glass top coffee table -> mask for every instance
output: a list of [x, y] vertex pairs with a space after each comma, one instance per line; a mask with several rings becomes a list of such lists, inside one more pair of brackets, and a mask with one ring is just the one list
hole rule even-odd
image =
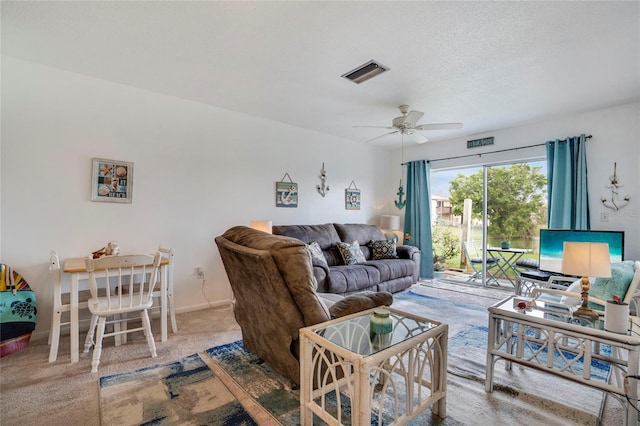
[[372, 415], [388, 424], [404, 424], [431, 406], [433, 414], [444, 418], [446, 413], [447, 349], [448, 325], [391, 308], [386, 308], [390, 313], [392, 332], [379, 334], [371, 332], [370, 322], [374, 309], [365, 311], [305, 328], [300, 330], [301, 366], [301, 425], [312, 425], [314, 413], [328, 424], [343, 424], [349, 422], [353, 425], [371, 425]]
[[[629, 332], [622, 334], [610, 332], [604, 329], [604, 318], [595, 319], [573, 316], [573, 307], [565, 307], [540, 301], [528, 303], [526, 309], [519, 309], [519, 300], [525, 300], [516, 296], [511, 296], [488, 308], [489, 312], [489, 323], [487, 353], [485, 391], [492, 392], [495, 363], [500, 359], [505, 360], [505, 368], [510, 371], [512, 362], [560, 376], [581, 384], [604, 390], [618, 399], [625, 408], [626, 412], [625, 424], [636, 425], [638, 413], [634, 407], [638, 401], [637, 379], [640, 356], [640, 329], [637, 317], [629, 317]], [[611, 378], [602, 380], [595, 376], [591, 361], [597, 361], [611, 365]]]

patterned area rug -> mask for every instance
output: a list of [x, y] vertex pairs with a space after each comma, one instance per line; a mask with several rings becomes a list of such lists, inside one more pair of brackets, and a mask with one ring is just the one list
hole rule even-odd
[[257, 424], [233, 395], [196, 353], [181, 360], [120, 374], [102, 377], [99, 382], [101, 425], [139, 425], [143, 424], [166, 425], [234, 425], [248, 426]]
[[[448, 364], [449, 380], [453, 376], [474, 381], [484, 385], [486, 374], [486, 351], [488, 335], [488, 313], [487, 308], [498, 300], [478, 300], [470, 303], [468, 297], [464, 302], [453, 300], [447, 300], [420, 293], [419, 288], [394, 296], [394, 307], [403, 310], [412, 311], [420, 315], [449, 324], [449, 360]], [[497, 361], [494, 371], [494, 388], [511, 395], [516, 399], [525, 400], [556, 415], [558, 419], [564, 418], [572, 424], [596, 424], [605, 394], [601, 391], [546, 373], [514, 364], [511, 371], [505, 371], [504, 361]], [[593, 375], [602, 382], [607, 380], [609, 369], [607, 364], [594, 362], [591, 367]]]
[[[251, 353], [239, 341], [209, 349], [176, 362], [103, 378], [99, 381], [102, 424], [160, 424], [273, 425], [296, 426], [300, 424], [299, 392], [288, 380], [271, 369], [268, 365]], [[444, 420], [432, 416], [429, 410], [409, 424], [452, 426], [479, 424], [504, 425], [521, 424], [568, 425], [596, 425], [603, 393], [554, 376], [514, 365], [512, 372], [505, 371], [500, 362], [496, 365], [495, 391], [489, 394], [484, 391], [487, 307], [496, 301], [490, 298], [478, 302], [478, 306], [463, 303], [454, 295], [445, 299], [426, 296], [414, 287], [415, 291], [394, 295], [394, 307], [450, 324], [447, 393], [447, 415]], [[314, 424], [325, 424], [317, 419]]]

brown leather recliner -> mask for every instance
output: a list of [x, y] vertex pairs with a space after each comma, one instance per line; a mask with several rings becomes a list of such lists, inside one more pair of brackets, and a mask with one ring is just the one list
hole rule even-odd
[[244, 347], [249, 351], [263, 359], [274, 369], [298, 384], [300, 379], [299, 350], [299, 329], [352, 313], [378, 306], [392, 304], [392, 294], [386, 292], [366, 293], [346, 297], [328, 308], [322, 298], [322, 293], [316, 293], [316, 284], [312, 271], [311, 256], [305, 244], [298, 239], [270, 234], [243, 226], [236, 226], [215, 238], [235, 298], [234, 315], [242, 331]]

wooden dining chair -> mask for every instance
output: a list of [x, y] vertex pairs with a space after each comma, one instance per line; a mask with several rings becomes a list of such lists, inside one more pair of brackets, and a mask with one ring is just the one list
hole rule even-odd
[[[61, 283], [61, 271], [59, 258], [56, 251], [50, 251], [49, 266], [52, 282], [52, 289], [53, 301], [52, 316], [48, 340], [48, 344], [50, 345], [49, 362], [56, 362], [58, 353], [61, 331], [62, 326], [67, 326], [71, 324], [71, 314], [68, 320], [63, 320], [63, 314], [70, 313], [71, 309], [70, 298], [70, 293], [63, 290]], [[85, 290], [78, 293], [79, 299], [79, 310], [86, 310], [88, 305], [87, 301], [90, 297], [90, 292]]]
[[[153, 293], [158, 282], [159, 267], [162, 255], [159, 251], [154, 255], [145, 254], [109, 256], [97, 259], [85, 258], [86, 268], [89, 275], [89, 285], [92, 297], [88, 304], [88, 308], [92, 315], [90, 328], [85, 341], [85, 354], [93, 345], [92, 366], [92, 372], [97, 372], [102, 350], [102, 342], [104, 337], [122, 335], [139, 331], [143, 331], [152, 357], [157, 357], [155, 342], [151, 329], [148, 311], [153, 305]], [[143, 324], [139, 327], [134, 328], [124, 327], [105, 334], [105, 326], [108, 318], [113, 318], [116, 322], [121, 321], [121, 317], [136, 312], [138, 313]]]

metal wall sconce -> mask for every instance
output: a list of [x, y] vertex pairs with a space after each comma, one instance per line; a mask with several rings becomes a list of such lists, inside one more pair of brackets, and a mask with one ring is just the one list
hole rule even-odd
[[626, 195], [621, 201], [618, 197], [619, 197], [618, 189], [624, 185], [618, 180], [617, 173], [617, 163], [614, 163], [614, 174], [609, 177], [610, 183], [606, 185], [607, 188], [611, 188], [611, 199], [607, 200], [604, 196], [601, 199], [602, 204], [606, 207], [616, 211], [623, 207], [627, 205], [630, 200], [630, 196]]
[[326, 176], [325, 165], [323, 161], [320, 177], [321, 183], [321, 184], [317, 186], [317, 190], [319, 194], [323, 197], [325, 197], [327, 192], [330, 190], [329, 186], [325, 185], [326, 181]]

